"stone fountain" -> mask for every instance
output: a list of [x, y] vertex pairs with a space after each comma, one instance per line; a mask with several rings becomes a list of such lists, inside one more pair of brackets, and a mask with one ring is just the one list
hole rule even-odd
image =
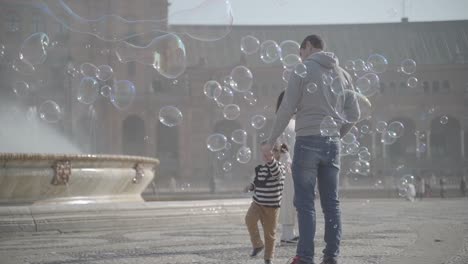
[[139, 202], [143, 201], [141, 194], [154, 178], [155, 168], [160, 164], [157, 159], [133, 156], [95, 155], [69, 154], [34, 154], [12, 153], [0, 153], [0, 204], [8, 205], [23, 204], [83, 204], [117, 202]]

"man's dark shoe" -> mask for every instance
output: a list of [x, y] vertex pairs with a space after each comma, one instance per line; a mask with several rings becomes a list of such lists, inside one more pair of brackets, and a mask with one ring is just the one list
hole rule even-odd
[[267, 264], [272, 264], [274, 263], [270, 260], [265, 260], [264, 263]]
[[336, 258], [332, 257], [323, 257], [323, 259], [321, 263], [322, 264], [338, 264], [338, 262]]
[[260, 253], [264, 248], [264, 246], [256, 248], [253, 249], [251, 254], [249, 255], [252, 257], [254, 257], [258, 255], [258, 253]]

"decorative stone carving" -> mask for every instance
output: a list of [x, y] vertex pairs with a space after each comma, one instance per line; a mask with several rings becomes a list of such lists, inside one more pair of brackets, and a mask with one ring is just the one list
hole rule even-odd
[[137, 163], [134, 168], [135, 168], [135, 175], [133, 179], [132, 180], [133, 183], [139, 183], [141, 180], [145, 175], [143, 166], [139, 163]]
[[68, 182], [70, 178], [71, 174], [71, 162], [67, 160], [63, 161], [57, 161], [53, 166], [54, 172], [54, 177], [52, 181], [53, 186], [54, 185], [66, 185]]

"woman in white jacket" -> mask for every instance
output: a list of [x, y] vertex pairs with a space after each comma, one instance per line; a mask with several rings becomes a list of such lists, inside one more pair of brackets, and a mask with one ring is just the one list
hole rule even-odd
[[[282, 226], [281, 241], [283, 243], [297, 243], [299, 237], [295, 233], [295, 226], [297, 219], [297, 213], [293, 204], [294, 194], [294, 185], [291, 170], [292, 159], [294, 153], [295, 135], [295, 120], [291, 119], [283, 134], [280, 139], [281, 143], [287, 144], [287, 148], [285, 153], [281, 155], [280, 161], [286, 168], [286, 173], [283, 194], [279, 218], [279, 222]], [[284, 95], [284, 90], [278, 97], [276, 110], [278, 110]]]

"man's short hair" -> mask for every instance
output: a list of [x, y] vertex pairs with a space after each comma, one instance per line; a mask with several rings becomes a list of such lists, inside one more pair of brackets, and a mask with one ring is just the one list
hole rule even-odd
[[301, 44], [300, 48], [303, 49], [307, 48], [306, 47], [306, 43], [308, 42], [315, 48], [320, 49], [324, 49], [325, 44], [323, 40], [320, 36], [316, 35], [310, 35], [306, 37]]

